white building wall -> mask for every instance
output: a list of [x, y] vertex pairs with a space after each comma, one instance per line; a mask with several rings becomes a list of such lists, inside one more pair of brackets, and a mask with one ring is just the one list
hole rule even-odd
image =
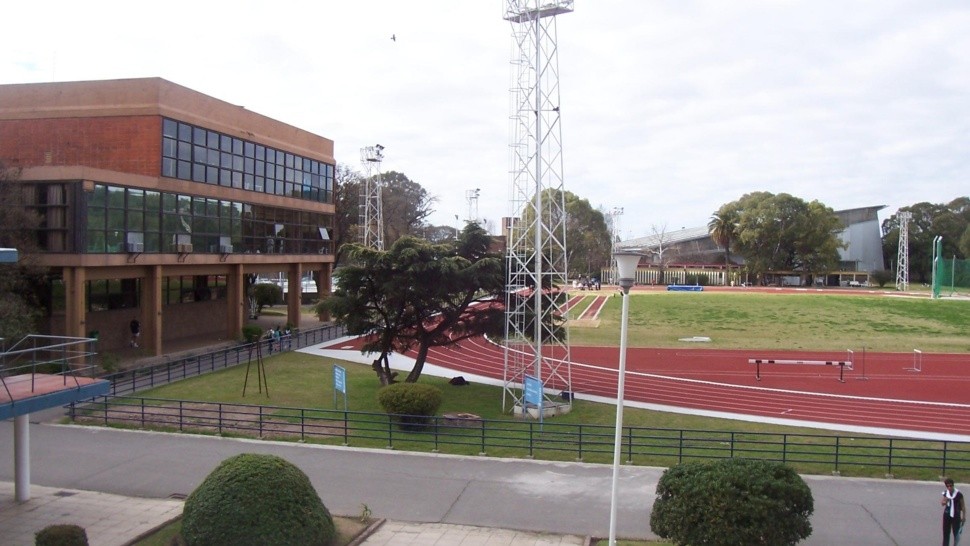
[[839, 234], [841, 241], [848, 244], [847, 248], [839, 250], [840, 258], [843, 261], [858, 263], [858, 270], [869, 272], [885, 269], [883, 255], [880, 228], [878, 220], [871, 220], [852, 224]]

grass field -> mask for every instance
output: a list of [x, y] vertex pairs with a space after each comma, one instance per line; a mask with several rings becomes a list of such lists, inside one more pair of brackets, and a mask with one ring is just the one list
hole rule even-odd
[[[970, 335], [966, 332], [970, 319], [970, 300], [897, 297], [892, 295], [824, 294], [785, 294], [702, 292], [634, 292], [630, 300], [628, 342], [631, 347], [669, 347], [684, 346], [679, 337], [708, 336], [712, 340], [703, 347], [738, 349], [840, 350], [865, 347], [875, 351], [907, 352], [917, 348], [929, 352], [970, 353]], [[570, 341], [573, 345], [618, 346], [621, 297], [611, 297], [602, 311], [597, 328], [571, 328]]]

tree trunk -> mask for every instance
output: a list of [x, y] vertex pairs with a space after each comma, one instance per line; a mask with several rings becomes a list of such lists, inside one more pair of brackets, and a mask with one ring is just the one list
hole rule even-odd
[[418, 349], [414, 366], [405, 381], [408, 383], [414, 383], [419, 379], [422, 372], [425, 361], [429, 351], [429, 346], [426, 342], [422, 341]]
[[396, 373], [391, 371], [389, 367], [389, 361], [387, 353], [383, 353], [379, 358], [373, 361], [372, 366], [382, 386], [385, 386], [393, 383]]

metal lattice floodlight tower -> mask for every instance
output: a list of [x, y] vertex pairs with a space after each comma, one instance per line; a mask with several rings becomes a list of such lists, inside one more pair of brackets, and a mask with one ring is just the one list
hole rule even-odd
[[610, 277], [609, 282], [615, 285], [618, 281], [618, 276], [616, 255], [618, 242], [621, 235], [620, 222], [620, 217], [624, 212], [624, 207], [615, 207], [610, 211], [611, 247], [611, 254]]
[[382, 208], [382, 184], [380, 176], [380, 170], [384, 146], [378, 145], [361, 148], [361, 160], [364, 170], [364, 179], [361, 189], [360, 218], [359, 222], [361, 229], [361, 244], [366, 247], [384, 251], [384, 226]]
[[912, 217], [912, 213], [907, 211], [902, 211], [897, 214], [897, 218], [899, 223], [899, 237], [897, 257], [896, 288], [899, 292], [908, 290], [909, 280], [909, 255], [908, 232], [909, 222]]
[[474, 222], [479, 224], [480, 220], [478, 214], [478, 203], [481, 189], [477, 188], [473, 190], [466, 190], [466, 199], [468, 207], [468, 214], [465, 222], [471, 223]]
[[[510, 216], [516, 219], [509, 232], [507, 259], [508, 263], [503, 411], [511, 399], [513, 411], [532, 411], [524, 401], [525, 376], [531, 376], [539, 380], [548, 403], [543, 403], [541, 412], [547, 414], [564, 413], [571, 409], [572, 391], [566, 303], [567, 268], [561, 139], [556, 16], [573, 11], [573, 1], [505, 0], [504, 18], [510, 22], [513, 37], [510, 130]], [[564, 395], [553, 400], [551, 394], [560, 392]]]

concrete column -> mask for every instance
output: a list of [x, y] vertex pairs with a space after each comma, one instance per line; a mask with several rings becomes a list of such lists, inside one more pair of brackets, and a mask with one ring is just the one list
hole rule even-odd
[[86, 295], [85, 288], [86, 276], [84, 267], [65, 267], [62, 271], [63, 280], [65, 285], [65, 328], [64, 335], [72, 337], [86, 337], [89, 333], [86, 329]]
[[245, 323], [245, 319], [247, 311], [244, 290], [244, 273], [242, 264], [234, 264], [228, 276], [227, 281], [227, 303], [228, 307], [227, 318], [227, 326], [226, 333], [227, 339], [236, 339], [240, 337], [242, 328]]
[[143, 280], [141, 294], [141, 301], [142, 345], [155, 356], [161, 356], [164, 352], [162, 337], [162, 327], [163, 323], [162, 310], [162, 289], [164, 272], [162, 266], [157, 265], [149, 267]]
[[29, 414], [25, 414], [14, 417], [14, 424], [15, 476], [15, 500], [20, 503], [28, 501], [30, 497], [30, 460], [29, 437]]
[[287, 314], [287, 321], [295, 328], [299, 328], [301, 316], [300, 306], [302, 291], [302, 264], [298, 263], [290, 264], [288, 272]]

